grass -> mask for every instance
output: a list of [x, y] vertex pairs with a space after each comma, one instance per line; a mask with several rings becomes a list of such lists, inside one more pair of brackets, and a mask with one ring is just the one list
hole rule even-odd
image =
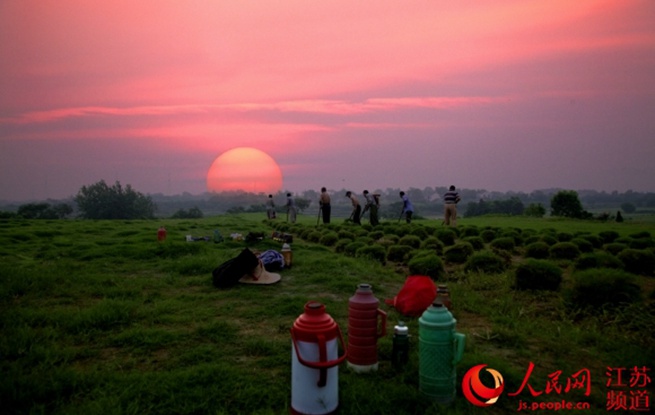
[[[6, 414], [282, 414], [290, 411], [291, 326], [309, 300], [321, 301], [345, 333], [347, 327], [348, 301], [359, 283], [371, 283], [377, 299], [391, 298], [399, 291], [407, 274], [407, 264], [376, 261], [333, 252], [335, 248], [293, 237], [294, 267], [282, 271], [282, 282], [273, 286], [237, 286], [222, 291], [211, 286], [211, 269], [237, 254], [247, 243], [229, 239], [231, 233], [263, 232], [269, 236], [274, 229], [258, 215], [230, 215], [196, 220], [120, 221], [0, 221], [0, 351], [1, 359], [0, 401]], [[530, 361], [537, 365], [530, 381], [536, 389], [543, 389], [550, 373], [562, 370], [560, 382], [583, 367], [592, 371], [592, 395], [588, 398], [573, 393], [560, 398], [590, 401], [594, 409], [586, 413], [606, 413], [606, 367], [652, 366], [655, 358], [653, 290], [655, 277], [638, 276], [645, 300], [622, 309], [606, 309], [592, 315], [566, 307], [563, 292], [570, 284], [571, 261], [557, 261], [565, 271], [563, 286], [558, 292], [522, 291], [513, 290], [513, 266], [506, 272], [490, 274], [465, 272], [462, 264], [447, 264], [444, 282], [449, 285], [458, 331], [467, 335], [464, 358], [457, 366], [458, 383], [469, 368], [482, 362], [504, 374], [507, 392], [518, 389]], [[391, 367], [392, 340], [390, 334], [378, 341], [380, 368], [375, 374], [358, 375], [341, 366], [339, 388], [342, 414], [504, 413], [517, 410], [518, 398], [503, 395], [497, 404], [487, 408], [475, 408], [462, 397], [458, 384], [458, 398], [447, 408], [427, 400], [418, 390], [418, 319], [400, 316], [393, 308], [380, 305], [389, 315], [388, 329], [401, 319], [408, 324], [412, 338], [410, 362], [402, 373]], [[637, 219], [620, 224], [550, 219], [492, 217], [461, 219], [457, 226], [468, 226], [596, 233], [615, 229], [622, 237], [646, 230], [655, 235], [655, 220]], [[308, 227], [321, 232], [351, 231], [363, 235], [367, 230], [340, 223], [317, 228], [314, 215], [300, 216], [299, 223], [288, 227], [295, 236]], [[184, 242], [185, 235], [210, 236], [215, 228], [228, 238], [224, 243]], [[268, 238], [250, 247], [257, 250], [279, 249], [281, 244]], [[155, 233], [162, 223], [168, 229], [168, 241], [158, 244]], [[427, 219], [412, 225], [434, 231], [441, 222]], [[390, 220], [380, 228], [388, 230], [399, 225]], [[544, 401], [557, 401], [558, 395], [549, 395]], [[520, 398], [532, 400], [525, 391]]]

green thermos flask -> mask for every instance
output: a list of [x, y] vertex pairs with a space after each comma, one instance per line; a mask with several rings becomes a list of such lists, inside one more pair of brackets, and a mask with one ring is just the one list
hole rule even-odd
[[465, 342], [465, 335], [455, 332], [456, 320], [438, 297], [433, 304], [425, 311], [419, 319], [419, 390], [436, 401], [445, 404], [451, 403], [455, 396], [456, 384], [456, 364], [461, 360]]

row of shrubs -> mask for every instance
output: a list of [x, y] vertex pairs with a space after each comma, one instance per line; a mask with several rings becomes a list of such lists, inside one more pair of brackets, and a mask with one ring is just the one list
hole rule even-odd
[[383, 224], [375, 228], [365, 225], [361, 227], [347, 224], [314, 227], [271, 221], [270, 225], [279, 230], [292, 233], [305, 240], [334, 248], [336, 252], [355, 257], [367, 257], [384, 264], [388, 261], [407, 265], [410, 274], [428, 275], [436, 280], [445, 278], [444, 262], [460, 267], [466, 272], [493, 274], [508, 271], [514, 261], [519, 262], [514, 271], [515, 289], [559, 290], [562, 281], [563, 267], [573, 266], [571, 301], [595, 307], [599, 304], [636, 301], [641, 294], [635, 275], [651, 276], [655, 274], [655, 241], [648, 232], [641, 232], [622, 238], [616, 231], [603, 231], [597, 235], [560, 232], [550, 229], [538, 232], [533, 230], [467, 227], [453, 228], [435, 228], [423, 225], [405, 225]]

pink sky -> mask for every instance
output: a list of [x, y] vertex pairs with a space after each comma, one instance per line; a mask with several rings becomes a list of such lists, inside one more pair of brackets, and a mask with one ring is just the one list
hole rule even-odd
[[523, 191], [546, 188], [655, 191], [655, 2], [648, 0], [552, 0], [378, 1], [374, 2], [285, 0], [279, 1], [167, 1], [8, 0], [0, 2], [0, 200], [60, 198], [76, 194], [80, 187], [102, 180], [127, 184], [144, 193], [197, 194], [206, 191], [206, 173], [217, 156], [234, 147], [254, 147], [269, 153], [280, 165], [286, 190], [392, 188], [447, 186]]

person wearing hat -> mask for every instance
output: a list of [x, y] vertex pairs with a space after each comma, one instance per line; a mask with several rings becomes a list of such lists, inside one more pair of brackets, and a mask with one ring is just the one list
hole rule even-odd
[[372, 226], [376, 226], [379, 222], [378, 218], [379, 202], [379, 195], [375, 194], [371, 195], [368, 190], [364, 190], [363, 194], [366, 200], [366, 204], [362, 213], [362, 217], [367, 211], [370, 211], [369, 216], [369, 221]]
[[408, 197], [407, 197], [403, 191], [400, 191], [399, 195], [403, 201], [403, 207], [401, 213], [401, 218], [404, 213], [406, 220], [407, 224], [411, 223], [413, 212], [413, 207]]
[[352, 218], [354, 223], [359, 225], [361, 224], [360, 220], [361, 212], [361, 206], [358, 201], [356, 197], [353, 195], [351, 191], [347, 191], [346, 193], [346, 197], [350, 198], [353, 208], [353, 210], [351, 214], [351, 218]]
[[291, 195], [291, 193], [287, 193], [287, 200], [286, 204], [287, 212], [287, 221], [293, 223], [297, 222], [296, 221], [296, 217], [297, 213], [294, 200], [293, 199]]
[[327, 192], [325, 187], [322, 187], [320, 196], [319, 201], [320, 211], [321, 209], [324, 224], [330, 224], [331, 207], [330, 202], [330, 197]]

